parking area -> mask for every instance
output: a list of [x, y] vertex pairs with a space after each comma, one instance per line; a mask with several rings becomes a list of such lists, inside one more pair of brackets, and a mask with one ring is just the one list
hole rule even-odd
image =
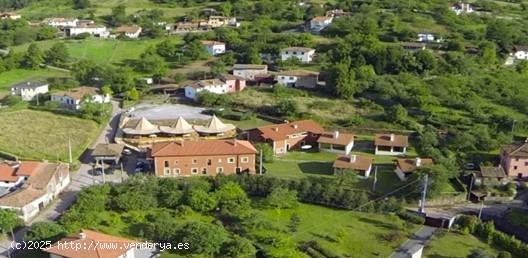
[[205, 109], [203, 108], [180, 104], [165, 104], [159, 105], [145, 104], [141, 104], [137, 106], [129, 113], [130, 117], [144, 117], [150, 120], [176, 119], [181, 116], [185, 119], [192, 120], [205, 120], [210, 118], [210, 116], [202, 113]]

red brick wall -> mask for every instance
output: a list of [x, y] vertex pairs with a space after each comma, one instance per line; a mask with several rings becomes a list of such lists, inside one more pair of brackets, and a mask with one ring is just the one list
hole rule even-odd
[[[236, 168], [240, 167], [242, 172], [248, 171], [251, 173], [255, 173], [255, 161], [256, 157], [255, 154], [248, 154], [244, 155], [233, 155], [211, 156], [178, 157], [154, 157], [155, 169], [155, 174], [162, 177], [173, 176], [177, 176], [174, 170], [178, 168], [180, 169], [180, 176], [213, 176], [217, 175], [217, 167], [223, 167], [223, 174], [227, 175], [236, 173]], [[165, 174], [165, 161], [169, 161], [170, 174]], [[193, 168], [198, 169], [198, 173], [193, 175], [192, 171]], [[234, 163], [228, 163], [228, 158], [234, 158]], [[245, 157], [249, 158], [246, 164], [241, 161]], [[203, 174], [201, 170], [206, 169], [206, 174]], [[208, 163], [209, 159], [211, 162], [210, 166]]]

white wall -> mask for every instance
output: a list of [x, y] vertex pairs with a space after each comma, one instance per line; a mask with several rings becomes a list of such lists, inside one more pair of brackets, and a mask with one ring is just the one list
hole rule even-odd
[[310, 63], [312, 60], [315, 52], [314, 50], [306, 52], [298, 51], [289, 51], [291, 50], [286, 51], [282, 50], [284, 51], [281, 51], [281, 60], [284, 61], [285, 61], [293, 57], [297, 58], [302, 63]]
[[528, 60], [528, 51], [518, 51], [514, 53], [515, 58], [519, 60]]
[[225, 53], [226, 47], [225, 49], [225, 45], [221, 44], [219, 45], [207, 45], [206, 47], [209, 54], [214, 56]]
[[48, 93], [49, 89], [48, 85], [44, 85], [36, 88], [27, 88], [19, 87], [21, 88], [16, 87], [11, 89], [11, 93], [16, 96], [20, 96], [23, 100], [28, 101], [32, 100], [38, 94], [43, 94]]

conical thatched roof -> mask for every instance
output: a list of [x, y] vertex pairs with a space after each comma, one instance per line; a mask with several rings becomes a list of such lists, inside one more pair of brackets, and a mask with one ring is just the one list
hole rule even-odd
[[124, 128], [123, 131], [125, 134], [134, 135], [149, 135], [159, 133], [160, 131], [157, 126], [154, 125], [146, 119], [147, 118], [142, 117], [137, 124], [137, 125], [132, 128]]
[[177, 121], [175, 125], [171, 126], [160, 126], [160, 128], [161, 132], [169, 134], [178, 134], [176, 135], [184, 134], [188, 134], [194, 132], [194, 130], [190, 124], [184, 119], [180, 116]]
[[194, 126], [194, 129], [200, 133], [214, 134], [219, 133], [223, 133], [237, 128], [234, 125], [230, 124], [226, 124], [224, 123], [214, 115], [213, 116], [208, 122], [205, 126]]

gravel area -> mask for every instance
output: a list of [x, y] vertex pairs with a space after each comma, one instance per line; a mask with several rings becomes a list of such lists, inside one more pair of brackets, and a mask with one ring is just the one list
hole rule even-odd
[[176, 104], [150, 105], [142, 104], [136, 106], [131, 113], [131, 117], [138, 118], [144, 117], [150, 120], [176, 119], [180, 116], [187, 120], [205, 120], [210, 118], [211, 116], [203, 114], [201, 113], [206, 109], [186, 105]]

